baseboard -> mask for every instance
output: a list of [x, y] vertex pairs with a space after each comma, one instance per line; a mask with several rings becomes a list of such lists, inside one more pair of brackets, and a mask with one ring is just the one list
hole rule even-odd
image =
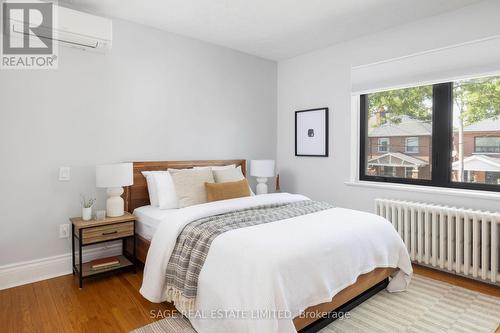
[[[65, 254], [17, 263], [0, 266], [0, 290], [35, 282], [73, 273], [72, 272], [72, 256], [70, 252]], [[121, 253], [122, 247], [121, 243], [116, 243], [112, 244], [97, 247], [83, 250], [82, 259], [85, 262], [101, 257], [117, 255]]]

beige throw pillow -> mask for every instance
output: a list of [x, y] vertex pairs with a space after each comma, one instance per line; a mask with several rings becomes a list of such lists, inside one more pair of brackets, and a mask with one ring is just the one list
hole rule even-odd
[[182, 208], [207, 202], [207, 195], [205, 187], [205, 183], [214, 183], [214, 178], [210, 169], [202, 170], [197, 170], [191, 169], [178, 171], [170, 169], [170, 171], [177, 195], [179, 204], [179, 208]]
[[[221, 170], [212, 170], [213, 172], [214, 178], [216, 183], [232, 182], [241, 180], [246, 179], [242, 172], [241, 165], [236, 168], [227, 169]], [[255, 195], [250, 187], [249, 186], [250, 195]]]
[[216, 169], [212, 169], [213, 174], [214, 176], [215, 182], [219, 183], [239, 181], [245, 179], [245, 178], [241, 170], [241, 166], [236, 167], [238, 168], [231, 168], [218, 170]]

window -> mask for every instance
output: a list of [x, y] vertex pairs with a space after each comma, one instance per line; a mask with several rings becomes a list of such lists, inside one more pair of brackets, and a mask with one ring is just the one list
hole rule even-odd
[[500, 76], [464, 80], [367, 94], [360, 96], [360, 180], [364, 180], [457, 188], [500, 191]]
[[500, 171], [500, 160], [496, 154], [500, 154], [500, 76], [457, 81], [453, 83], [453, 113], [452, 124], [453, 128], [452, 141], [453, 149], [451, 153], [452, 164], [451, 179], [453, 183], [471, 183], [477, 186], [484, 184], [500, 189], [497, 176]]
[[413, 170], [414, 172], [413, 168], [405, 168], [405, 177], [408, 178], [413, 178], [413, 173], [414, 175]]
[[406, 138], [405, 151], [407, 153], [418, 153], [419, 151], [419, 138], [417, 137], [408, 137], [410, 138]]
[[384, 176], [391, 177], [395, 177], [396, 175], [396, 169], [395, 167], [387, 166], [381, 166], [380, 169], [380, 174]]
[[500, 185], [500, 172], [486, 172], [486, 177], [485, 179], [487, 184], [493, 184]]
[[[433, 91], [432, 86], [418, 87], [371, 94], [362, 96], [362, 102], [366, 108], [363, 116], [365, 121], [363, 137], [364, 146], [368, 148], [363, 151], [364, 160], [362, 169], [364, 175], [371, 177], [410, 179], [430, 179], [431, 171], [432, 155], [430, 154], [432, 133], [432, 119]], [[422, 148], [424, 153], [417, 156], [413, 156], [420, 151], [419, 141], [428, 145]], [[376, 142], [377, 149], [373, 149]], [[417, 137], [422, 135], [422, 140]]]
[[[475, 137], [475, 141], [474, 150], [475, 153], [496, 154], [500, 154], [500, 136], [498, 137]], [[500, 132], [500, 127], [499, 130]]]
[[379, 138], [378, 141], [378, 152], [388, 152], [389, 150], [390, 139], [388, 138]]

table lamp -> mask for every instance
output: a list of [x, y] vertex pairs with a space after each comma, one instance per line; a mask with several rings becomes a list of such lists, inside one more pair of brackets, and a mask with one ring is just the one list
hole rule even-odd
[[119, 163], [117, 164], [112, 164], [96, 166], [96, 187], [101, 188], [107, 188], [107, 192], [108, 198], [106, 202], [106, 215], [109, 217], [116, 217], [124, 215], [124, 201], [121, 196], [123, 193], [123, 186], [128, 186], [133, 184], [133, 163]]
[[250, 160], [250, 175], [256, 177], [257, 183], [256, 190], [256, 194], [264, 194], [268, 193], [267, 178], [274, 177], [275, 169], [275, 160]]

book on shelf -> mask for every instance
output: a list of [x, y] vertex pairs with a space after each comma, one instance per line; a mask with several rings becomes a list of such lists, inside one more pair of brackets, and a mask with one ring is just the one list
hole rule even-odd
[[112, 256], [114, 257], [110, 257], [92, 260], [90, 263], [91, 269], [95, 270], [108, 268], [120, 265], [120, 261], [118, 257], [116, 256]]
[[118, 267], [122, 264], [118, 263], [114, 263], [112, 264], [108, 264], [97, 266], [92, 267], [91, 265], [91, 270], [96, 271], [106, 269], [113, 267]]

